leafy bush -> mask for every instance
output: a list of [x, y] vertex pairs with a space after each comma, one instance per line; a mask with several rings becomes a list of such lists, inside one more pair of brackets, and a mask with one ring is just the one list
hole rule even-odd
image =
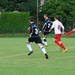
[[0, 33], [24, 33], [28, 30], [27, 29], [28, 26], [30, 13], [28, 12], [2, 12], [0, 16]]

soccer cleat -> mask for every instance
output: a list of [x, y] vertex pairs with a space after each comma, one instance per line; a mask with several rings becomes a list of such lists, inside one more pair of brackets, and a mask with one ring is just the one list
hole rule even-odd
[[63, 52], [63, 53], [67, 52], [67, 50], [66, 48]]
[[32, 51], [31, 51], [27, 54], [30, 55], [34, 52]]
[[45, 46], [48, 47], [48, 45]]
[[47, 42], [44, 43], [46, 47], [48, 46]]
[[45, 55], [46, 59], [48, 59], [48, 55], [46, 53]]
[[44, 42], [43, 40], [42, 44], [46, 46], [47, 48], [48, 46], [47, 42]]
[[48, 45], [45, 45], [45, 47], [48, 47]]

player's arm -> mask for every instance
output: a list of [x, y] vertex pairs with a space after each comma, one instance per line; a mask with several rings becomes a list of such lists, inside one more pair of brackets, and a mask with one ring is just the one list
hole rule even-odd
[[30, 31], [30, 38], [32, 34], [30, 26], [29, 25], [28, 31]]
[[43, 32], [46, 26], [46, 23], [45, 23], [42, 28], [42, 30]]
[[30, 32], [30, 27], [28, 29]]
[[53, 28], [50, 28], [49, 32], [51, 32]]
[[62, 30], [62, 34], [64, 34], [64, 27], [61, 23]]
[[49, 31], [50, 33], [54, 27], [54, 22]]

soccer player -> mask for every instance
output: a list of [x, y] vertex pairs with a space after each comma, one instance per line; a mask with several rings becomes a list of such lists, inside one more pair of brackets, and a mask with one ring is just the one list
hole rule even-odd
[[[55, 16], [54, 18], [55, 22], [54, 20], [53, 24], [50, 29], [49, 32], [54, 28], [55, 35], [54, 38], [54, 42], [58, 45], [63, 49], [63, 52], [66, 52], [67, 50], [63, 43], [61, 41], [61, 34], [64, 34], [64, 27], [60, 21], [59, 20], [59, 16]], [[61, 29], [62, 27], [62, 31], [61, 33]]]
[[44, 14], [44, 19], [45, 19], [42, 29], [43, 42], [44, 45], [48, 46], [47, 40], [46, 39], [46, 35], [50, 34], [49, 33], [49, 30], [51, 26], [52, 22], [50, 18], [49, 19], [47, 14]]
[[75, 32], [75, 28], [73, 29], [72, 30], [68, 32], [64, 32], [65, 35], [67, 36]]
[[[31, 16], [29, 22], [30, 20], [29, 28], [28, 29], [30, 32], [30, 38], [29, 36], [27, 43], [26, 41], [26, 46], [27, 46], [30, 52], [27, 54], [30, 55], [33, 53], [33, 50], [30, 44], [30, 42], [35, 42], [37, 44], [44, 54], [47, 60], [48, 58], [48, 57], [47, 53], [45, 49], [42, 45], [42, 41], [40, 37], [39, 38], [38, 29], [35, 23], [34, 22], [34, 18], [35, 17]], [[35, 49], [36, 49], [36, 48], [35, 47]]]

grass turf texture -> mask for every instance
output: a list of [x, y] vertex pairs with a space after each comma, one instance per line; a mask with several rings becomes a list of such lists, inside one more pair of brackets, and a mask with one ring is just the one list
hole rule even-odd
[[28, 50], [25, 44], [25, 43], [27, 39], [28, 38], [0, 38], [0, 75], [75, 75], [75, 40], [74, 42], [75, 38], [62, 38], [63, 43], [64, 43], [68, 50], [66, 53], [62, 53], [64, 52], [60, 51], [60, 49], [55, 43], [54, 45], [53, 38], [47, 38], [49, 46], [47, 47], [45, 47], [49, 56], [49, 59], [47, 60], [40, 49], [39, 49], [35, 43], [33, 43], [31, 44], [33, 48], [34, 52], [33, 54], [29, 56], [27, 55], [29, 51]]

